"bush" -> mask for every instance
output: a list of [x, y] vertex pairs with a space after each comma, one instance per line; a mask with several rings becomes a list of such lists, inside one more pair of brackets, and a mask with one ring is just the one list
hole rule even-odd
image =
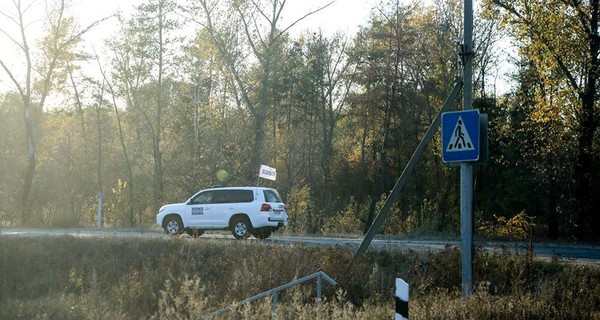
[[[225, 306], [323, 269], [340, 284], [335, 289], [324, 283], [322, 304], [315, 304], [315, 283], [309, 283], [281, 293], [276, 313], [279, 319], [377, 319], [392, 318], [394, 311], [394, 281], [397, 276], [411, 284], [411, 319], [539, 319], [550, 318], [573, 319], [600, 319], [600, 269], [595, 266], [570, 265], [537, 261], [528, 256], [513, 255], [502, 251], [489, 253], [478, 249], [474, 257], [475, 294], [467, 300], [460, 295], [460, 251], [454, 247], [438, 252], [370, 252], [351, 269], [347, 269], [354, 252], [344, 248], [265, 245], [262, 241], [236, 241], [174, 238], [162, 239], [84, 239], [69, 237], [37, 238], [12, 238], [0, 236], [0, 319], [196, 319]], [[223, 314], [223, 319], [268, 319], [273, 312], [268, 298]]]
[[363, 218], [367, 215], [368, 207], [368, 202], [358, 203], [354, 197], [351, 197], [350, 201], [344, 209], [332, 217], [327, 219], [321, 231], [326, 234], [357, 234], [361, 232], [365, 222]]

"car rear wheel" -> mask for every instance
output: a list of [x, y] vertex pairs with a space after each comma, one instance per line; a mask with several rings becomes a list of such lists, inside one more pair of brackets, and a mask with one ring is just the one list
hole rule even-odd
[[251, 225], [249, 221], [246, 217], [238, 217], [233, 220], [231, 228], [233, 236], [237, 239], [244, 239], [249, 237], [250, 235]]
[[178, 216], [168, 216], [164, 224], [164, 228], [165, 232], [169, 235], [177, 235], [182, 233], [184, 229], [183, 224], [181, 220]]
[[259, 230], [255, 230], [253, 234], [258, 239], [262, 239], [260, 240], [266, 239], [270, 237], [272, 233], [272, 231], [268, 229], [257, 229]]

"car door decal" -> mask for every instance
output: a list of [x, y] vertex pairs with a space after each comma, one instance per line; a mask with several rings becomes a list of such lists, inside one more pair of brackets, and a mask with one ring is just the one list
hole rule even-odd
[[192, 210], [192, 215], [203, 215], [204, 213], [204, 208], [202, 207], [193, 207]]

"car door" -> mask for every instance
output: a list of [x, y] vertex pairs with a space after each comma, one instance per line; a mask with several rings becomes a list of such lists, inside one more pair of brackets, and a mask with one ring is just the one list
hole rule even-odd
[[233, 190], [224, 189], [222, 190], [214, 190], [213, 197], [210, 206], [210, 222], [212, 227], [220, 229], [228, 227], [230, 218], [234, 214], [235, 208], [235, 204], [232, 195]]
[[211, 217], [211, 205], [214, 195], [214, 191], [204, 191], [197, 194], [189, 200], [186, 212], [188, 223], [185, 225], [189, 227], [204, 228], [211, 228], [211, 222], [214, 218]]

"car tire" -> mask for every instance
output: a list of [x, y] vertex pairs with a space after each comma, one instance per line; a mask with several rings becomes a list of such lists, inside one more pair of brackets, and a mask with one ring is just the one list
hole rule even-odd
[[255, 230], [254, 233], [253, 233], [256, 238], [262, 240], [266, 239], [270, 237], [272, 233], [272, 231], [268, 229], [257, 229], [259, 230]]
[[172, 216], [167, 216], [167, 217], [164, 224], [164, 228], [165, 232], [169, 235], [177, 235], [181, 234], [184, 230], [184, 227], [182, 221], [180, 217], [175, 215], [170, 215]]
[[203, 233], [204, 235], [204, 230], [199, 229], [187, 228], [186, 230], [187, 234], [195, 238], [200, 237]]
[[233, 235], [236, 239], [245, 239], [249, 237], [250, 236], [252, 227], [249, 221], [246, 217], [236, 217], [232, 222], [231, 226], [231, 230]]

